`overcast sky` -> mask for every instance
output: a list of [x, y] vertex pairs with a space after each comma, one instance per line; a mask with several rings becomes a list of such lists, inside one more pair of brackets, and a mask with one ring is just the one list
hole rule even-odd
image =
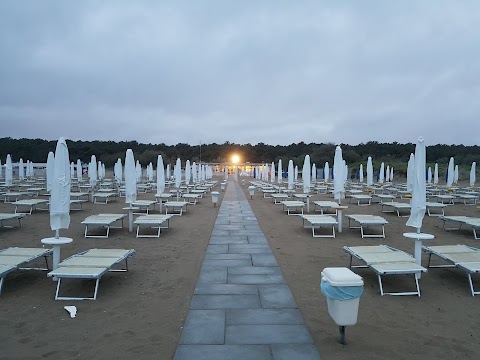
[[74, 140], [135, 140], [139, 142], [175, 144], [179, 142], [193, 144], [217, 142], [287, 144], [303, 141], [356, 144], [372, 140], [382, 142], [414, 142], [421, 134], [428, 144], [480, 144], [480, 0], [368, 1], [271, 0], [231, 1], [141, 1], [137, 0], [69, 1], [1, 0], [0, 5], [0, 137], [56, 139], [61, 136]]

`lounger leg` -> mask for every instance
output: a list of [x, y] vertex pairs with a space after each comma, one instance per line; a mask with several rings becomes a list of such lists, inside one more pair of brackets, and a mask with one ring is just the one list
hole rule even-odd
[[418, 297], [422, 296], [420, 295], [420, 291], [418, 279], [419, 275], [420, 274], [416, 273], [414, 274], [415, 280], [417, 291]]
[[477, 240], [480, 240], [480, 239], [477, 235], [476, 230], [473, 226], [472, 230], [473, 229], [474, 238]]
[[55, 300], [58, 300], [59, 296], [58, 296], [61, 283], [61, 280], [63, 279], [59, 278], [58, 279], [57, 286], [55, 296]]
[[96, 283], [95, 287], [93, 300], [96, 300], [98, 290], [100, 278], [98, 278], [96, 279]]
[[0, 280], [0, 295], [1, 293], [3, 284], [4, 278], [5, 277], [1, 277]]
[[381, 276], [382, 275], [378, 274], [377, 275], [379, 281], [379, 285], [381, 294], [381, 296], [384, 296], [383, 286], [382, 283]]

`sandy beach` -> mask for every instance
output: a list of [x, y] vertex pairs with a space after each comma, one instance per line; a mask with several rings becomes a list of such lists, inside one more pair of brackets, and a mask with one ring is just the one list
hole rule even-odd
[[[54, 301], [55, 283], [40, 271], [17, 271], [7, 275], [0, 298], [0, 359], [171, 359], [175, 351], [218, 210], [208, 194], [199, 204], [189, 207], [187, 213], [172, 220], [170, 229], [163, 231], [160, 238], [138, 239], [127, 228], [112, 230], [109, 239], [84, 239], [81, 221], [91, 214], [106, 213], [123, 213], [124, 199], [120, 198], [107, 205], [86, 203], [82, 211], [72, 211], [70, 229], [62, 231], [62, 235], [75, 240], [62, 248], [62, 258], [92, 248], [113, 248], [136, 249], [136, 254], [129, 262], [129, 272], [107, 274], [101, 279], [97, 301]], [[414, 229], [405, 226], [406, 218], [389, 213], [380, 213], [380, 205], [360, 206], [345, 200], [347, 214], [359, 213], [382, 215], [390, 222], [386, 227], [386, 239], [361, 239], [359, 230], [349, 229], [345, 221], [344, 231], [335, 238], [312, 238], [310, 230], [302, 228], [302, 221], [296, 216], [287, 216], [280, 205], [275, 205], [257, 191], [250, 204], [267, 238], [317, 347], [323, 359], [480, 359], [480, 297], [471, 297], [466, 274], [455, 269], [430, 269], [420, 280], [422, 296], [380, 296], [377, 277], [370, 269], [355, 270], [364, 278], [365, 290], [361, 298], [358, 324], [347, 328], [347, 346], [338, 343], [338, 328], [328, 314], [325, 297], [319, 291], [320, 273], [324, 267], [349, 265], [349, 256], [342, 251], [342, 246], [387, 244], [413, 254], [413, 242], [401, 235]], [[54, 235], [49, 227], [49, 213], [38, 210], [23, 222], [22, 228], [0, 229], [0, 249], [13, 246], [41, 247], [40, 239]], [[438, 218], [425, 216], [422, 231], [436, 236], [431, 245], [456, 244], [479, 246], [470, 229], [446, 232]], [[391, 276], [384, 279], [385, 290], [414, 289], [413, 276]], [[446, 215], [480, 216], [480, 210], [475, 207], [457, 204], [446, 209]], [[94, 288], [91, 281], [65, 282], [65, 292], [88, 293]], [[77, 305], [78, 313], [74, 319], [62, 308], [66, 305]], [[13, 212], [13, 205], [0, 203], [0, 212]], [[154, 199], [154, 193], [139, 194], [139, 199]], [[332, 200], [326, 195], [314, 195], [311, 200]], [[243, 189], [249, 200], [246, 185]]]

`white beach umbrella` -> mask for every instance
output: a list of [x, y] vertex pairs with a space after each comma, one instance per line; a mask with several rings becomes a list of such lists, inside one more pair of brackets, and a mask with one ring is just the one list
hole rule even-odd
[[438, 167], [438, 163], [435, 163], [434, 170], [434, 177], [433, 179], [434, 185], [437, 185], [439, 181], [439, 174]]
[[136, 168], [133, 151], [131, 149], [127, 149], [126, 153], [124, 174], [125, 180], [125, 202], [130, 205], [137, 200], [137, 185]]
[[347, 165], [345, 160], [343, 160], [344, 168], [344, 185], [349, 179], [349, 172], [348, 165]]
[[18, 166], [19, 168], [19, 175], [18, 175], [20, 180], [23, 180], [25, 176], [25, 172], [23, 159], [21, 158], [20, 158]]
[[367, 162], [367, 167], [366, 171], [367, 177], [367, 183], [366, 181], [367, 186], [369, 186], [373, 185], [373, 167], [372, 158], [370, 157], [368, 157]]
[[304, 193], [308, 194], [310, 191], [310, 178], [311, 172], [310, 161], [310, 157], [309, 155], [305, 155], [304, 163], [302, 171], [303, 191]]
[[430, 185], [432, 182], [432, 171], [431, 167], [428, 167], [427, 174], [427, 181]]
[[[181, 162], [180, 158], [177, 158], [174, 168], [175, 186], [177, 190], [177, 192], [180, 187], [181, 183]], [[178, 195], [178, 192], [177, 193]]]
[[142, 177], [142, 167], [139, 161], [137, 159], [135, 166], [135, 174], [137, 182], [140, 182]]
[[313, 163], [311, 173], [312, 171], [311, 176], [311, 181], [314, 182], [316, 181], [316, 175], [317, 171], [316, 169], [316, 165], [317, 164]]
[[167, 164], [166, 169], [166, 180], [170, 180], [171, 167], [170, 164]]
[[475, 186], [476, 178], [476, 162], [472, 162], [471, 168], [469, 181], [470, 187], [474, 187]]
[[454, 183], [457, 184], [459, 179], [459, 169], [458, 165], [455, 165], [454, 176]]
[[298, 167], [299, 166], [295, 165], [294, 174], [294, 180], [297, 181], [298, 179]]
[[72, 178], [70, 179], [75, 178], [75, 166], [74, 162], [71, 162], [70, 165], [70, 178]]
[[453, 185], [454, 179], [454, 159], [452, 156], [449, 161], [447, 173], [447, 186], [450, 187]]
[[344, 172], [345, 166], [343, 162], [341, 146], [337, 146], [335, 152], [333, 168], [333, 172], [334, 194], [334, 199], [338, 199], [339, 204], [344, 197], [345, 190], [344, 189]]
[[196, 183], [198, 178], [197, 171], [197, 165], [195, 161], [192, 164], [192, 182], [195, 184]]
[[106, 173], [105, 165], [103, 162], [102, 165], [102, 174], [105, 179]]
[[382, 162], [380, 167], [379, 176], [379, 181], [377, 181], [381, 184], [383, 184], [385, 180], [384, 178], [385, 172], [384, 163]]
[[394, 169], [395, 168], [391, 167], [390, 172], [390, 181], [393, 182], [394, 176]]
[[425, 178], [426, 156], [426, 149], [423, 137], [419, 137], [417, 141], [415, 152], [413, 170], [412, 192], [411, 205], [411, 213], [406, 225], [417, 229], [417, 233], [420, 233], [421, 228], [426, 209], [426, 183]]
[[324, 169], [324, 182], [328, 182], [330, 174], [330, 170], [329, 163], [327, 162], [325, 162]]
[[10, 154], [7, 154], [5, 169], [5, 185], [9, 187], [13, 185], [13, 167], [11, 158]]
[[65, 139], [62, 136], [57, 143], [54, 162], [53, 181], [50, 193], [50, 226], [53, 231], [55, 231], [55, 237], [58, 238], [60, 229], [68, 229], [70, 222], [70, 192], [71, 188], [70, 169], [70, 163], [68, 149]]
[[282, 161], [281, 158], [278, 162], [278, 171], [277, 173], [278, 183], [282, 183], [283, 181], [283, 174]]
[[415, 164], [414, 154], [412, 153], [411, 152], [410, 157], [407, 166], [407, 191], [412, 192], [413, 190], [413, 186], [415, 170], [414, 168]]
[[190, 161], [188, 160], [186, 161], [185, 172], [185, 179], [186, 185], [190, 185], [191, 171]]
[[150, 162], [147, 168], [147, 178], [149, 182], [152, 182], [153, 180], [154, 175], [153, 164]]
[[274, 183], [275, 181], [275, 166], [274, 162], [272, 162], [271, 167], [271, 182]]
[[294, 188], [294, 173], [293, 160], [289, 160], [288, 169], [288, 189], [291, 190]]
[[165, 173], [163, 159], [161, 155], [158, 155], [157, 160], [157, 195], [161, 195], [164, 192], [165, 188]]
[[89, 174], [90, 186], [93, 187], [96, 185], [97, 179], [97, 173], [96, 160], [96, 156], [92, 154], [89, 169]]
[[46, 173], [47, 187], [47, 191], [50, 192], [53, 184], [54, 174], [54, 155], [53, 151], [48, 153], [47, 162]]
[[101, 161], [98, 161], [97, 164], [97, 176], [99, 180], [103, 179], [102, 169], [102, 165]]
[[77, 178], [80, 183], [82, 181], [83, 173], [82, 164], [80, 159], [77, 159]]
[[390, 167], [391, 166], [387, 165], [385, 176], [385, 180], [386, 182], [390, 182]]
[[362, 184], [364, 179], [363, 168], [363, 164], [360, 164], [359, 169], [359, 180]]

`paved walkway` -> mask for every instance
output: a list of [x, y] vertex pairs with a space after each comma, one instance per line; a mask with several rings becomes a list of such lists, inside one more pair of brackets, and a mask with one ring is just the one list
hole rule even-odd
[[175, 360], [193, 359], [197, 360], [236, 359], [272, 360], [287, 359], [320, 359], [319, 354], [299, 312], [298, 308], [267, 241], [250, 206], [237, 182], [229, 181], [210, 240], [197, 284], [175, 356]]

